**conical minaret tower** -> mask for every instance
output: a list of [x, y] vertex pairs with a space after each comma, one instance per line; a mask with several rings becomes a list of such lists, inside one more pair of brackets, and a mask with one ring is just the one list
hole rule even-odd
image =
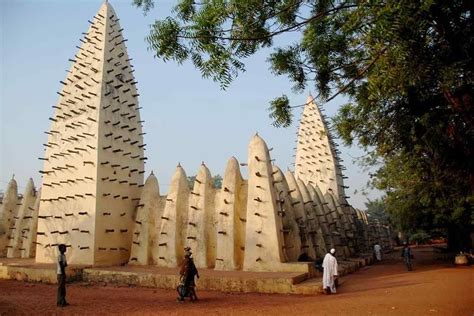
[[68, 245], [68, 262], [75, 264], [107, 265], [128, 262], [134, 218], [134, 210], [138, 202], [143, 181], [144, 165], [144, 148], [135, 81], [118, 17], [107, 0], [90, 22], [89, 30], [82, 39], [76, 55], [71, 59], [72, 65], [62, 86], [54, 113], [45, 148], [43, 178], [43, 184], [39, 215], [36, 262], [52, 262], [56, 260], [58, 242]]
[[340, 165], [335, 142], [332, 138], [325, 118], [321, 111], [315, 103], [314, 98], [310, 95], [307, 100], [301, 119], [298, 133], [295, 160], [295, 176], [300, 179], [306, 184], [319, 187], [323, 193], [327, 191], [331, 192], [342, 201], [345, 201], [345, 197], [343, 179], [341, 168], [344, 168]]

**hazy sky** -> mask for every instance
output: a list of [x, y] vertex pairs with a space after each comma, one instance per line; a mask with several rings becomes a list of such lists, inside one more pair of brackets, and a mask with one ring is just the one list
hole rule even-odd
[[[156, 8], [145, 17], [140, 10], [133, 7], [130, 0], [110, 0], [120, 20], [124, 35], [128, 39], [127, 46], [134, 68], [140, 96], [141, 116], [145, 121], [144, 126], [147, 160], [146, 169], [148, 174], [152, 169], [159, 179], [161, 194], [166, 193], [177, 163], [181, 163], [189, 176], [195, 174], [201, 162], [205, 162], [212, 174], [223, 174], [228, 158], [234, 155], [240, 162], [247, 161], [247, 144], [257, 130], [271, 148], [275, 149], [270, 153], [282, 170], [292, 166], [296, 138], [297, 124], [287, 129], [272, 128], [267, 109], [269, 100], [284, 93], [288, 95], [293, 104], [304, 104], [307, 94], [299, 95], [292, 93], [290, 81], [283, 77], [273, 77], [265, 60], [271, 50], [263, 51], [247, 60], [247, 72], [240, 75], [226, 91], [220, 90], [218, 85], [210, 80], [202, 79], [200, 73], [189, 63], [179, 66], [173, 62], [166, 63], [153, 57], [144, 39], [149, 31], [149, 26], [155, 18], [168, 16], [174, 1], [156, 0]], [[52, 107], [57, 102], [60, 85], [59, 81], [64, 79], [70, 66], [68, 59], [75, 55], [79, 39], [89, 26], [87, 20], [92, 18], [103, 2], [99, 0], [28, 0], [0, 0], [0, 167], [0, 189], [4, 189], [13, 173], [22, 192], [28, 178], [32, 177], [37, 186], [40, 182], [41, 161], [37, 158], [43, 156], [43, 149], [50, 123], [48, 119], [53, 113]], [[368, 179], [368, 174], [353, 162], [352, 158], [363, 154], [359, 149], [340, 146], [346, 170], [349, 200], [355, 207], [363, 208], [367, 198], [360, 193]], [[332, 116], [345, 100], [337, 98], [332, 102], [324, 106], [327, 115]], [[276, 41], [280, 43], [290, 43], [298, 40], [297, 34], [283, 36]], [[379, 196], [379, 192], [369, 192], [370, 199]], [[301, 111], [297, 110], [294, 114], [298, 119]], [[245, 167], [241, 169], [245, 177]]]

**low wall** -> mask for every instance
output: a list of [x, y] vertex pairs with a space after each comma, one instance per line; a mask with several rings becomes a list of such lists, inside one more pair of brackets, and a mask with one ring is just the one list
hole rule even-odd
[[[321, 273], [315, 269], [313, 264], [301, 262], [282, 264], [286, 272], [256, 272], [234, 271], [221, 271], [210, 269], [199, 269], [200, 277], [197, 281], [197, 286], [199, 290], [221, 291], [225, 292], [299, 294], [315, 295], [321, 293]], [[175, 290], [179, 280], [179, 269], [153, 266], [128, 266], [101, 267], [71, 266], [67, 268], [67, 282], [74, 282], [83, 281], [91, 283], [115, 285], [120, 286], [134, 286], [151, 287]], [[56, 266], [49, 264], [38, 264], [26, 259], [13, 261], [6, 259], [0, 259], [0, 279], [10, 279], [30, 282], [57, 283]], [[371, 263], [371, 257], [362, 257], [339, 261], [339, 276], [344, 276], [357, 270], [361, 267]]]
[[[229, 292], [247, 292], [270, 293], [291, 293], [294, 284], [301, 282], [307, 278], [307, 274], [291, 273], [269, 273], [249, 273], [243, 272], [233, 273], [217, 274], [207, 270], [206, 271], [200, 270], [200, 277], [197, 281], [197, 288], [200, 290], [205, 290]], [[103, 283], [119, 285], [128, 285], [160, 288], [173, 290], [176, 289], [179, 279], [178, 273], [170, 274], [156, 273], [152, 271], [126, 271], [103, 269], [92, 269], [84, 269], [83, 276], [84, 281], [91, 283]]]
[[[44, 283], [57, 284], [57, 272], [55, 268], [49, 267], [38, 267], [20, 266], [0, 265], [0, 279], [11, 279], [20, 281], [31, 282], [40, 282]], [[68, 282], [74, 282], [82, 280], [82, 276], [83, 268], [68, 268], [66, 274]]]

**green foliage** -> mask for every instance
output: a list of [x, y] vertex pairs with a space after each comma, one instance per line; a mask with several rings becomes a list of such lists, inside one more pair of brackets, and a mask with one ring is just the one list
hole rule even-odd
[[[265, 21], [274, 9], [270, 10], [267, 4], [262, 6], [262, 2], [257, 0], [237, 1], [226, 1], [220, 0], [204, 1], [199, 4], [193, 1], [180, 0], [174, 8], [175, 18], [169, 17], [163, 20], [155, 22], [147, 39], [150, 49], [155, 53], [156, 57], [161, 58], [166, 61], [171, 60], [181, 63], [186, 60], [191, 60], [195, 67], [201, 71], [203, 77], [210, 78], [219, 84], [224, 89], [228, 87], [231, 82], [240, 72], [245, 71], [244, 64], [239, 60], [254, 54], [259, 48], [271, 45], [271, 39], [266, 28]], [[139, 2], [137, 6], [143, 8], [144, 12], [149, 12], [151, 1], [141, 0], [134, 0]], [[265, 9], [260, 13], [254, 14], [249, 10], [261, 7]], [[291, 18], [291, 14], [281, 18], [283, 22]], [[256, 35], [255, 39], [246, 40], [252, 34]], [[246, 39], [241, 42], [233, 40], [238, 38]], [[267, 39], [260, 39], [263, 35]]]
[[431, 236], [426, 232], [422, 230], [418, 230], [418, 231], [411, 235], [410, 235], [409, 239], [411, 243], [412, 242], [419, 244], [425, 244], [429, 242], [431, 238]]
[[[223, 179], [221, 175], [217, 174], [212, 179], [214, 188], [219, 189], [222, 187], [222, 183]], [[196, 179], [196, 178], [195, 174], [194, 176], [188, 176], [187, 179], [188, 185], [190, 190], [193, 190], [194, 186], [194, 183]]]
[[368, 215], [370, 219], [378, 220], [383, 224], [389, 224], [390, 222], [390, 216], [385, 210], [385, 204], [383, 200], [381, 199], [377, 199], [373, 200], [369, 200], [369, 201], [365, 203], [367, 215]]
[[291, 108], [289, 104], [289, 100], [287, 96], [283, 94], [283, 96], [277, 98], [271, 101], [271, 105], [269, 110], [270, 112], [270, 118], [274, 119], [273, 124], [276, 127], [287, 127], [291, 125], [293, 116], [292, 113]]
[[214, 188], [218, 189], [222, 188], [222, 183], [223, 179], [221, 175], [215, 175], [213, 178], [213, 184]]
[[187, 180], [188, 186], [190, 190], [193, 190], [195, 179], [196, 181], [196, 177], [195, 175], [193, 176], [187, 176]]
[[154, 6], [154, 1], [152, 0], [133, 0], [133, 5], [140, 8], [140, 6], [143, 10], [144, 14], [145, 14], [151, 10]]
[[387, 192], [385, 199], [388, 212], [394, 220], [398, 227], [404, 231], [413, 231], [416, 227], [428, 231], [434, 228], [450, 228], [462, 232], [459, 228], [472, 226], [472, 204], [470, 200], [469, 169], [456, 170], [451, 168], [446, 170], [446, 164], [434, 163], [431, 157], [420, 152], [419, 155], [410, 155], [403, 153], [385, 158], [385, 164], [378, 171], [372, 182], [376, 187]]
[[[177, 2], [174, 11], [175, 16], [155, 23], [147, 39], [151, 50], [159, 58], [180, 63], [190, 59], [204, 77], [213, 79], [225, 89], [241, 71], [245, 71], [244, 60], [263, 48], [273, 46], [274, 38], [285, 33], [295, 33], [295, 42], [286, 47], [275, 47], [268, 59], [272, 73], [289, 77], [295, 91], [303, 91], [309, 86], [316, 88], [318, 101], [326, 102], [339, 94], [345, 95], [350, 102], [342, 107], [333, 122], [343, 141], [347, 144], [358, 143], [369, 153], [364, 163], [381, 166], [371, 179], [374, 186], [386, 192], [385, 205], [392, 220], [405, 229], [439, 227], [467, 233], [473, 224], [474, 160], [474, 123], [472, 54], [473, 50], [472, 0], [419, 0], [355, 1], [303, 0], [205, 0], [201, 2], [182, 0]], [[293, 122], [292, 107], [284, 94], [270, 103], [270, 115], [276, 127], [287, 127]], [[152, 0], [133, 0], [148, 13]]]

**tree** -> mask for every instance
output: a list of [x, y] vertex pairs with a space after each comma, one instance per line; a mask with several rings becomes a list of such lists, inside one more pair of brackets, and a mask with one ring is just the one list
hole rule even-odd
[[376, 199], [374, 200], [369, 200], [369, 201], [365, 203], [367, 215], [368, 215], [370, 219], [378, 220], [383, 224], [389, 224], [390, 222], [390, 218], [389, 214], [386, 213], [383, 199]]
[[222, 187], [222, 184], [223, 180], [222, 176], [218, 174], [213, 177], [213, 184], [214, 188], [219, 189], [223, 188]]
[[[224, 90], [240, 72], [245, 71], [244, 60], [264, 47], [273, 47], [276, 36], [294, 32], [296, 41], [285, 47], [275, 47], [268, 59], [273, 74], [288, 76], [295, 92], [303, 92], [309, 85], [319, 92], [315, 98], [320, 103], [327, 102], [339, 94], [345, 95], [350, 102], [342, 106], [334, 120], [337, 132], [346, 144], [357, 143], [368, 152], [365, 164], [381, 166], [373, 177], [373, 186], [387, 191], [386, 210], [407, 227], [418, 225], [442, 227], [451, 231], [450, 246], [455, 248], [466, 247], [474, 221], [472, 212], [474, 184], [474, 129], [472, 57], [473, 48], [472, 1], [466, 0], [386, 0], [351, 1], [307, 0], [207, 0], [198, 3], [192, 0], [179, 0], [174, 10], [174, 16], [154, 23], [147, 40], [156, 57], [181, 63], [189, 59], [203, 76], [218, 82]], [[283, 95], [270, 102], [270, 114], [276, 126], [288, 126], [293, 122], [292, 109], [299, 105], [290, 105], [287, 97]], [[135, 4], [148, 12], [153, 4], [153, 0], [134, 0]]]
[[[221, 175], [217, 174], [212, 179], [214, 188], [219, 189], [222, 187], [222, 183], [223, 179]], [[196, 178], [195, 174], [194, 176], [188, 176], [187, 179], [188, 185], [191, 190], [193, 190], [194, 186], [194, 183], [196, 179]]]
[[187, 176], [187, 180], [188, 186], [190, 190], [193, 190], [195, 179], [196, 181], [196, 177], [195, 175], [193, 176]]
[[[421, 229], [427, 232], [444, 230], [448, 236], [448, 244], [452, 250], [470, 249], [470, 233], [472, 229], [473, 218], [472, 207], [473, 199], [469, 181], [473, 179], [469, 169], [455, 168], [456, 163], [463, 165], [454, 155], [450, 161], [432, 161], [433, 157], [425, 154], [417, 148], [419, 155], [416, 155], [416, 151], [411, 155], [404, 152], [385, 159], [385, 164], [378, 171], [373, 181], [375, 187], [385, 191], [386, 210], [391, 216], [395, 225], [404, 232], [411, 233]], [[448, 151], [449, 147], [443, 149]], [[465, 161], [466, 166], [469, 161]]]

